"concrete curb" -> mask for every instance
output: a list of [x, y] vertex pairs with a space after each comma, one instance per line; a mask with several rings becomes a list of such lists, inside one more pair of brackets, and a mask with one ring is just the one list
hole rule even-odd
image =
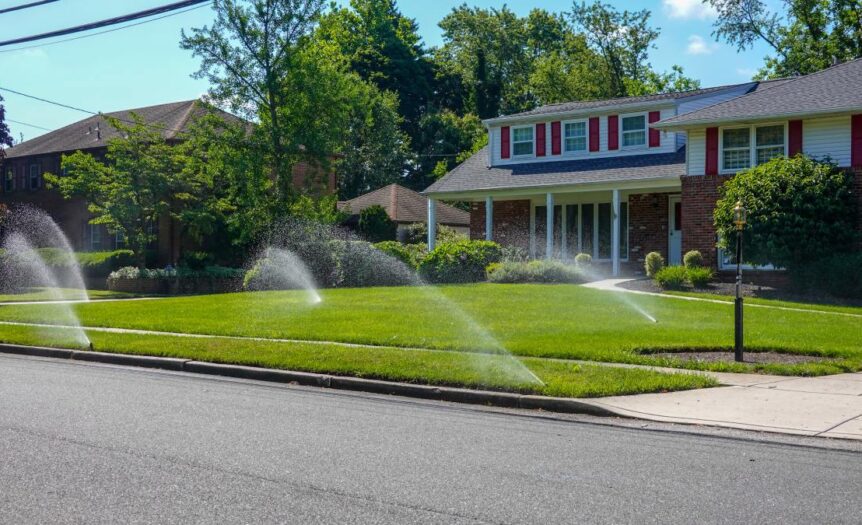
[[0, 344], [0, 353], [84, 361], [135, 367], [154, 368], [208, 375], [213, 375], [280, 383], [292, 383], [308, 386], [365, 392], [479, 405], [538, 410], [552, 412], [589, 414], [598, 416], [631, 417], [595, 403], [583, 400], [449, 387], [413, 384], [345, 376], [340, 376], [238, 365], [213, 363], [174, 358], [97, 352], [8, 344]]

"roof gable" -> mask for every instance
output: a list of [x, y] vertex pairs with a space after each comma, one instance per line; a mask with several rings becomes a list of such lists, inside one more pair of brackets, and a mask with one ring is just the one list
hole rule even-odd
[[[427, 222], [427, 198], [412, 190], [397, 184], [389, 185], [359, 196], [353, 199], [339, 203], [339, 209], [355, 214], [371, 206], [377, 205], [382, 206], [393, 221], [403, 223]], [[437, 220], [440, 224], [466, 226], [470, 224], [469, 213], [454, 207], [439, 202], [437, 209]]]

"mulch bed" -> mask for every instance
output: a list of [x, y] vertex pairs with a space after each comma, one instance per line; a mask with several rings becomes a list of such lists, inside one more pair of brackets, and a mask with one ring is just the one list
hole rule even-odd
[[[771, 363], [784, 364], [797, 364], [815, 362], [835, 361], [837, 359], [817, 356], [772, 352], [744, 352], [744, 363], [771, 364]], [[690, 352], [665, 352], [644, 354], [651, 356], [703, 362], [735, 362], [733, 351], [692, 351]]]

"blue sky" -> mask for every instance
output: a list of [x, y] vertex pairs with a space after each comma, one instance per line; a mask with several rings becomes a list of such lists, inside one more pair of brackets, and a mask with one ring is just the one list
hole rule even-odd
[[[178, 47], [180, 29], [208, 24], [212, 18], [211, 8], [205, 7], [135, 27], [92, 37], [50, 45], [50, 39], [30, 48], [13, 51], [0, 47], [0, 86], [95, 111], [109, 111], [195, 98], [206, 92], [207, 83], [189, 77], [197, 68], [197, 61]], [[653, 12], [652, 24], [661, 28], [661, 36], [649, 60], [658, 70], [667, 70], [674, 64], [682, 64], [687, 75], [699, 79], [704, 86], [741, 82], [750, 79], [768, 51], [761, 46], [740, 54], [726, 44], [716, 44], [710, 35], [714, 15], [697, 0], [653, 0], [642, 2], [609, 0], [620, 9], [646, 8]], [[40, 33], [169, 3], [165, 0], [62, 0], [44, 6], [0, 15], [3, 39]], [[87, 115], [0, 91], [5, 100], [8, 119], [54, 129], [78, 120]], [[462, 1], [458, 0], [400, 0], [399, 5], [404, 14], [416, 20], [426, 45], [433, 46], [441, 43], [438, 21]], [[507, 3], [516, 13], [524, 14], [537, 5], [556, 12], [570, 10], [571, 0], [517, 0]], [[16, 141], [22, 132], [26, 140], [46, 131], [9, 121]], [[467, 4], [485, 7], [500, 7], [500, 2], [476, 0]], [[0, 0], [0, 8], [22, 4], [25, 0]]]

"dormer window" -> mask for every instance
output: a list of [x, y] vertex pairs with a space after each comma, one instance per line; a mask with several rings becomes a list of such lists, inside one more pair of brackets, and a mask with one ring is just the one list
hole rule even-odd
[[640, 115], [621, 116], [622, 126], [622, 146], [625, 148], [642, 146], [646, 145], [647, 129], [646, 114], [638, 114]]
[[533, 126], [525, 126], [523, 127], [514, 127], [512, 130], [512, 140], [513, 156], [529, 156], [534, 154], [534, 130]]
[[564, 128], [564, 146], [565, 152], [579, 152], [587, 150], [587, 122], [585, 121], [566, 122]]

